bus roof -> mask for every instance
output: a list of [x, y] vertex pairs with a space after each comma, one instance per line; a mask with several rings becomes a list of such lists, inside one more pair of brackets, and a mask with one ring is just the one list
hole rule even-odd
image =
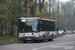
[[[37, 17], [21, 17], [23, 18], [18, 18], [21, 19], [41, 19]], [[56, 20], [48, 19], [42, 18], [42, 20], [50, 21], [54, 21]]]
[[38, 17], [21, 17], [23, 18], [18, 18], [21, 19], [38, 19]]

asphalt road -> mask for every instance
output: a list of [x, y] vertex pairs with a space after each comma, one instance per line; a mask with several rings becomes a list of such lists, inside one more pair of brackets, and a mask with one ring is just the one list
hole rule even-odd
[[60, 37], [56, 38], [52, 41], [47, 41], [38, 43], [32, 42], [23, 43], [23, 42], [11, 44], [5, 45], [0, 46], [0, 50], [75, 50], [75, 34], [69, 34], [71, 35], [67, 35]]

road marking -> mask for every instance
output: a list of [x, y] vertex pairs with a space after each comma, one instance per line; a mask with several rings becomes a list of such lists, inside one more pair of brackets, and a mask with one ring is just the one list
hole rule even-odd
[[47, 46], [36, 48], [35, 48], [31, 50], [36, 50], [46, 48], [51, 46], [60, 45], [71, 43], [74, 43], [75, 41], [71, 41], [71, 42], [59, 43], [61, 44], [55, 44]]

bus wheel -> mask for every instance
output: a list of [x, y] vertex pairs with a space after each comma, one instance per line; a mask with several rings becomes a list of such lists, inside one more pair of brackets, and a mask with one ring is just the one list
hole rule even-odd
[[25, 39], [23, 42], [24, 43], [26, 43]]
[[53, 41], [53, 38], [52, 38], [47, 41]]
[[51, 41], [51, 39], [48, 39], [48, 41]]
[[35, 40], [36, 43], [40, 41], [39, 40]]

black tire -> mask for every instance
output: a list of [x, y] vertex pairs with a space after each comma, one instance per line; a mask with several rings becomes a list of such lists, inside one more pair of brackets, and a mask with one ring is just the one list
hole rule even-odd
[[53, 41], [53, 38], [51, 38], [50, 41]]
[[23, 42], [24, 43], [26, 43], [25, 39]]
[[36, 42], [36, 43], [41, 41], [38, 40], [33, 41]]
[[51, 39], [48, 39], [48, 41], [51, 41]]

